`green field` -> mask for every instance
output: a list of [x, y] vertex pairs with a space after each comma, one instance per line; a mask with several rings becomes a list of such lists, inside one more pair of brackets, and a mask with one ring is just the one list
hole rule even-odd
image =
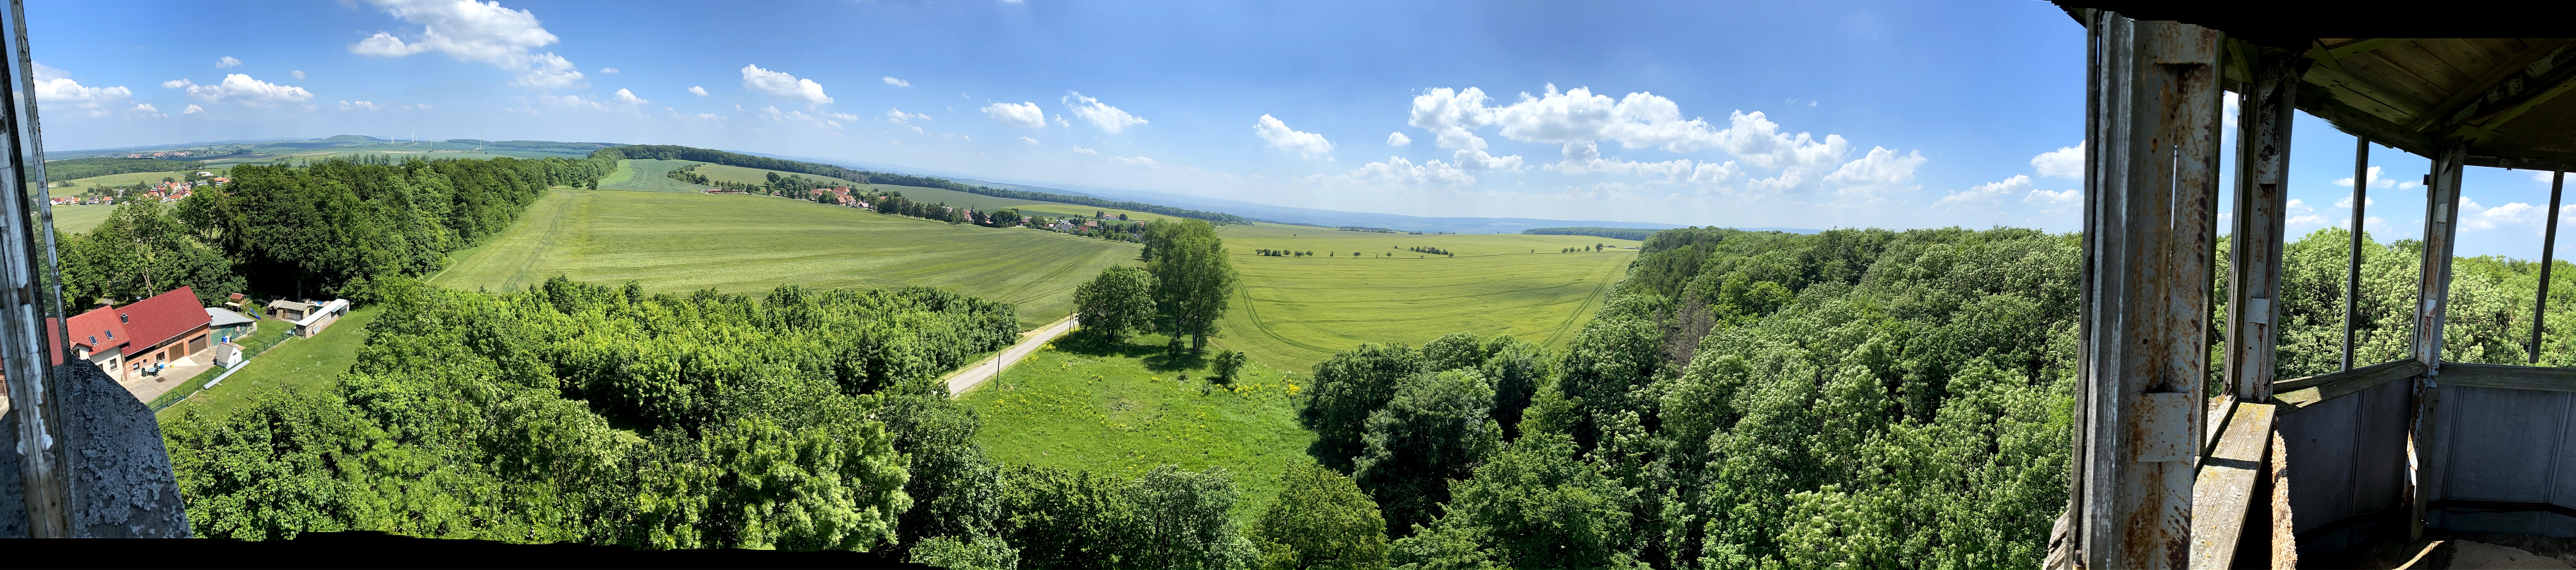
[[465, 289], [521, 289], [556, 275], [597, 283], [641, 282], [648, 290], [678, 292], [709, 288], [738, 293], [760, 293], [789, 282], [815, 288], [880, 288], [923, 284], [1018, 305], [1023, 325], [1036, 326], [1072, 313], [1071, 289], [1110, 265], [1133, 264], [1140, 246], [1021, 228], [991, 228], [951, 224], [767, 196], [556, 189], [541, 197], [515, 226], [474, 249], [458, 252], [449, 268], [433, 276], [431, 283]]
[[841, 185], [858, 185], [853, 182], [839, 178], [803, 173], [714, 164], [706, 164], [693, 171], [711, 180], [758, 185], [768, 183], [767, 175], [773, 173], [782, 177], [791, 176], [800, 176], [817, 182]]
[[[175, 417], [193, 409], [215, 416], [227, 414], [257, 396], [289, 385], [308, 391], [328, 390], [335, 386], [337, 378], [353, 364], [366, 336], [365, 328], [384, 310], [381, 305], [354, 310], [315, 337], [292, 339], [252, 358], [241, 371], [233, 374], [214, 387], [199, 391], [182, 402], [162, 411], [160, 417]], [[268, 330], [270, 321], [262, 321], [262, 331]]]
[[[1291, 370], [1305, 370], [1336, 352], [1349, 350], [1363, 342], [1420, 344], [1451, 332], [1471, 332], [1485, 339], [1508, 334], [1553, 349], [1562, 348], [1593, 314], [1610, 285], [1622, 277], [1636, 250], [1557, 254], [1560, 248], [1598, 244], [1634, 247], [1640, 242], [1593, 237], [1508, 234], [1413, 235], [1347, 231], [1299, 226], [1260, 224], [1219, 227], [1242, 281], [1215, 345], [1249, 353], [1256, 361]], [[1256, 256], [1254, 249], [1315, 251], [1312, 257]], [[1402, 250], [1419, 245], [1454, 252], [1455, 258]]]
[[86, 232], [99, 225], [113, 212], [115, 205], [69, 205], [69, 206], [51, 206], [56, 230], [66, 234]]
[[685, 183], [668, 178], [668, 172], [691, 165], [704, 165], [709, 163], [680, 160], [623, 159], [612, 173], [602, 179], [598, 185], [600, 189], [661, 192], [696, 192], [704, 187]]
[[1007, 463], [1088, 470], [1132, 478], [1159, 464], [1170, 463], [1189, 469], [1226, 466], [1245, 495], [1235, 508], [1236, 519], [1249, 522], [1278, 494], [1277, 477], [1292, 464], [1313, 462], [1305, 450], [1315, 437], [1297, 422], [1291, 388], [1303, 374], [1285, 374], [1265, 366], [1249, 366], [1234, 391], [1219, 387], [1200, 393], [1208, 374], [1202, 369], [1174, 367], [1156, 349], [1164, 337], [1149, 335], [1120, 348], [1068, 343], [1037, 352], [1008, 370], [999, 381], [985, 383], [960, 398], [986, 420], [977, 437], [995, 459]]

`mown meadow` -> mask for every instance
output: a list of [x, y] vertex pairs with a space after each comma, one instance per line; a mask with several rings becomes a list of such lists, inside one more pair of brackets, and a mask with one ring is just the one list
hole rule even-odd
[[1235, 517], [1248, 522], [1277, 496], [1279, 475], [1293, 465], [1313, 463], [1305, 452], [1315, 436], [1297, 423], [1294, 402], [1304, 375], [1256, 365], [1247, 368], [1230, 382], [1218, 383], [1199, 359], [1174, 360], [1161, 353], [1162, 335], [1147, 335], [1121, 343], [1106, 343], [1080, 335], [1063, 339], [1013, 365], [999, 378], [963, 395], [959, 401], [980, 413], [986, 423], [976, 436], [995, 459], [1004, 463], [1081, 470], [1133, 478], [1165, 463], [1191, 470], [1225, 466], [1245, 496], [1234, 508]]
[[599, 180], [598, 187], [602, 189], [659, 192], [696, 192], [700, 187], [668, 178], [671, 171], [695, 165], [703, 165], [707, 163], [683, 160], [624, 159], [618, 161], [616, 168], [605, 177]]
[[1018, 305], [1024, 326], [1034, 326], [1071, 314], [1071, 288], [1109, 265], [1135, 262], [1138, 246], [1021, 228], [990, 228], [949, 224], [769, 196], [556, 189], [540, 198], [517, 225], [475, 249], [459, 252], [455, 262], [430, 280], [433, 284], [470, 290], [514, 291], [559, 275], [590, 282], [638, 282], [651, 291], [685, 292], [708, 288], [729, 292], [764, 291], [786, 283], [818, 288], [876, 288], [924, 285]]
[[[1255, 361], [1292, 370], [1304, 370], [1334, 354], [1365, 342], [1423, 342], [1452, 332], [1468, 332], [1487, 337], [1509, 335], [1553, 349], [1562, 347], [1598, 309], [1610, 285], [1619, 280], [1636, 254], [1632, 248], [1559, 254], [1568, 247], [1634, 247], [1640, 242], [1583, 236], [1500, 234], [1397, 234], [1269, 224], [1220, 228], [1243, 283], [1225, 318], [1216, 345], [1249, 353]], [[1262, 255], [1259, 250], [1281, 250], [1312, 255]], [[1456, 256], [1411, 251], [1405, 248], [1439, 249]]]

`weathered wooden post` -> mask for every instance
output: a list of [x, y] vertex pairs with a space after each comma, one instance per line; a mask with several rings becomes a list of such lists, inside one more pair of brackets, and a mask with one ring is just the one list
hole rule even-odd
[[2079, 340], [2079, 416], [2071, 506], [2072, 562], [2091, 568], [2183, 568], [2189, 566], [2193, 476], [2204, 424], [2200, 393], [2208, 360], [2206, 342], [2221, 105], [2217, 63], [2219, 34], [2209, 28], [2170, 22], [2136, 21], [2108, 11], [2081, 11], [2088, 30], [2087, 158], [2084, 263]]
[[54, 372], [52, 351], [63, 343], [47, 338], [45, 322], [60, 317], [49, 202], [45, 196], [39, 128], [22, 6], [13, 1], [0, 10], [0, 72], [10, 89], [0, 91], [0, 369], [4, 369], [15, 438], [21, 445], [16, 454], [30, 538], [74, 537], [70, 509], [79, 502], [76, 485], [70, 485], [64, 407], [66, 390]]

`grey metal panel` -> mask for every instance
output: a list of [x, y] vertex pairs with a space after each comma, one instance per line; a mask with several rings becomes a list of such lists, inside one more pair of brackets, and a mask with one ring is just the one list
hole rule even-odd
[[2359, 445], [2353, 461], [2354, 485], [2353, 508], [2356, 513], [2399, 507], [2406, 488], [2406, 424], [2410, 414], [2412, 382], [2389, 382], [2355, 394], [2361, 404], [2353, 434]]
[[2276, 425], [2286, 446], [2294, 478], [2289, 489], [2294, 532], [2308, 532], [2352, 515], [2352, 467], [2358, 443], [2353, 436], [2362, 394], [2322, 401], [2281, 418]]
[[2452, 415], [2453, 445], [2444, 452], [2451, 456], [2443, 480], [2439, 482], [2447, 498], [2540, 503], [2549, 501], [2553, 485], [2548, 479], [2562, 449], [2557, 439], [2565, 420], [2566, 400], [2562, 393], [2461, 386], [2444, 387], [2443, 415]]
[[2564, 534], [2551, 534], [2543, 531], [2550, 528], [2564, 528], [2571, 519], [2562, 515], [2543, 512], [2461, 512], [2453, 511], [2428, 521], [2428, 528], [2436, 528], [2455, 533], [2482, 533], [2568, 537]]

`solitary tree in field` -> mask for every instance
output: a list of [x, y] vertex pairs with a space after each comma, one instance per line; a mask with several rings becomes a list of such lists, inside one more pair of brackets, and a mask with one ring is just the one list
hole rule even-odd
[[1147, 266], [1155, 281], [1154, 297], [1158, 311], [1168, 319], [1175, 333], [1191, 336], [1191, 351], [1203, 350], [1207, 335], [1213, 333], [1227, 306], [1227, 298], [1236, 283], [1236, 275], [1212, 226], [1204, 220], [1188, 220], [1177, 223], [1158, 223], [1150, 226], [1146, 236]]
[[1090, 281], [1078, 287], [1074, 294], [1081, 327], [1112, 341], [1121, 340], [1129, 330], [1150, 328], [1156, 307], [1152, 296], [1154, 284], [1152, 276], [1145, 270], [1130, 266], [1112, 266]]

